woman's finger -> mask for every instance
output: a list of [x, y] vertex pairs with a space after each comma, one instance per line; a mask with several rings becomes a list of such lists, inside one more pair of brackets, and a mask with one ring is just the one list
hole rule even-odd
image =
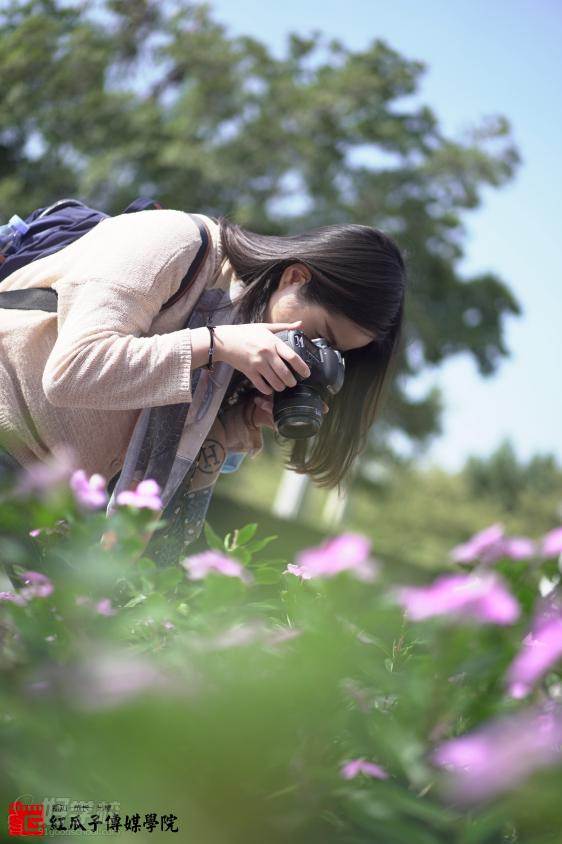
[[274, 391], [282, 392], [287, 385], [283, 381], [272, 365], [268, 361], [264, 361], [263, 367], [260, 373], [263, 379], [271, 386]]
[[298, 328], [299, 325], [302, 325], [302, 319], [297, 319], [292, 322], [262, 322], [262, 324], [271, 331], [284, 331], [289, 328]]
[[305, 379], [309, 377], [311, 373], [310, 368], [299, 354], [292, 349], [288, 344], [282, 341], [279, 341], [277, 349], [279, 357], [288, 364]]
[[297, 384], [297, 380], [283, 359], [276, 354], [269, 363], [272, 368], [282, 381], [283, 386], [277, 389], [283, 390], [287, 387], [293, 387]]
[[261, 376], [259, 372], [256, 372], [249, 376], [250, 380], [256, 389], [263, 393], [267, 396], [269, 396], [273, 393], [272, 389], [265, 379]]

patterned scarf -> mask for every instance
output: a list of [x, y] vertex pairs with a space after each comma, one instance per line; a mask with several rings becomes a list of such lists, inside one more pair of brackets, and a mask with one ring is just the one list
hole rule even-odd
[[[161, 566], [175, 564], [187, 546], [200, 535], [215, 485], [226, 457], [225, 432], [218, 413], [234, 371], [232, 366], [224, 362], [215, 362], [211, 371], [206, 368], [195, 369], [192, 373], [192, 402], [143, 409], [138, 418], [126, 452], [123, 467], [111, 495], [106, 512], [109, 517], [116, 509], [116, 499], [120, 492], [134, 488], [144, 479], [154, 479], [161, 488], [162, 511], [154, 513], [154, 519], [166, 519], [168, 524], [154, 533], [143, 552]], [[236, 300], [244, 288], [241, 281], [234, 279], [228, 291], [212, 288], [203, 291], [184, 326], [193, 329], [207, 325], [208, 313], [213, 311], [212, 324], [231, 324], [237, 322]]]

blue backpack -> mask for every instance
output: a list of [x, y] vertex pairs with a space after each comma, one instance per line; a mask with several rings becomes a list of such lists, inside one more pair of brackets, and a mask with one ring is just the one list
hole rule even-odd
[[[78, 239], [101, 221], [111, 215], [91, 208], [79, 200], [70, 198], [60, 200], [49, 206], [34, 210], [25, 220], [25, 233], [19, 232], [0, 256], [0, 283], [13, 272], [31, 262], [55, 252]], [[53, 312], [57, 311], [57, 292], [50, 288], [29, 288], [24, 290], [15, 290], [0, 292], [0, 308], [38, 309]], [[161, 310], [168, 308], [181, 297], [194, 279], [207, 252], [210, 239], [206, 226], [195, 218], [200, 230], [202, 243], [178, 290], [162, 305]], [[139, 197], [128, 206], [123, 213], [162, 208], [161, 203], [146, 197]]]

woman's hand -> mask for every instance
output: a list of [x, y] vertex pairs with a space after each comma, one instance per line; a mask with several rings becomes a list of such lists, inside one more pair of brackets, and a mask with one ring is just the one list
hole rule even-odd
[[278, 323], [261, 323], [220, 325], [215, 328], [215, 359], [226, 362], [243, 373], [262, 394], [272, 395], [274, 390], [279, 391], [297, 385], [297, 380], [287, 363], [304, 379], [310, 376], [310, 369], [303, 359], [287, 343], [275, 337], [275, 332], [298, 328], [302, 323], [302, 319], [294, 322]]
[[[275, 428], [273, 417], [273, 397], [255, 396], [253, 402], [249, 402], [250, 409], [248, 423], [256, 427], [266, 426], [274, 430]], [[329, 408], [327, 404], [323, 401], [323, 413], [327, 413]]]

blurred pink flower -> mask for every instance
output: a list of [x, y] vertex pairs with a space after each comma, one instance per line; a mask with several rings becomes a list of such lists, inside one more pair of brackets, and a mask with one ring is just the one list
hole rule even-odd
[[509, 667], [507, 672], [506, 679], [509, 694], [515, 698], [522, 698], [528, 695], [534, 685], [562, 656], [562, 610], [556, 596], [549, 596], [535, 614], [530, 632], [523, 638], [522, 648]]
[[48, 597], [54, 590], [53, 584], [47, 576], [41, 572], [31, 571], [26, 571], [23, 575], [24, 587], [20, 589], [20, 595], [26, 600], [36, 597]]
[[505, 537], [503, 545], [503, 556], [516, 560], [521, 559], [527, 559], [533, 557], [537, 552], [537, 547], [534, 541], [526, 537], [513, 536], [515, 537]]
[[121, 505], [128, 505], [140, 508], [148, 508], [156, 511], [161, 510], [163, 506], [160, 496], [161, 489], [158, 483], [152, 479], [148, 479], [140, 482], [135, 490], [127, 490], [120, 493], [117, 497], [116, 502]]
[[484, 801], [499, 793], [515, 787], [537, 769], [562, 760], [562, 712], [559, 706], [550, 702], [543, 706], [493, 720], [473, 732], [440, 744], [431, 754], [431, 762], [449, 772], [449, 780], [445, 787], [451, 797], [463, 803]]
[[451, 554], [452, 560], [460, 564], [479, 562], [490, 564], [504, 557], [517, 560], [530, 558], [536, 554], [537, 550], [536, 544], [530, 538], [517, 536], [511, 537], [505, 536], [503, 527], [500, 523], [496, 523], [476, 534], [467, 542], [452, 549]]
[[205, 578], [210, 572], [214, 572], [232, 577], [237, 577], [248, 583], [253, 579], [250, 574], [241, 563], [216, 550], [209, 550], [186, 558], [180, 563], [186, 571], [190, 580], [199, 580]]
[[22, 606], [27, 603], [26, 599], [20, 594], [10, 591], [0, 591], [0, 601], [4, 601], [13, 603], [17, 605]]
[[542, 543], [542, 555], [545, 557], [554, 557], [562, 554], [562, 526], [549, 531], [543, 538]]
[[34, 529], [30, 531], [29, 530], [29, 535], [35, 537], [37, 537], [42, 531], [42, 529]]
[[112, 606], [110, 598], [105, 598], [96, 603], [96, 611], [100, 614], [106, 616], [111, 616], [116, 614], [116, 610]]
[[43, 461], [38, 461], [26, 467], [19, 473], [18, 480], [14, 489], [14, 494], [19, 497], [35, 493], [42, 494], [47, 493], [54, 487], [60, 484], [67, 484], [70, 477], [78, 464], [78, 457], [76, 451], [70, 446], [61, 443], [54, 446], [50, 455]]
[[439, 615], [453, 615], [458, 618], [467, 618], [504, 625], [513, 623], [519, 616], [519, 605], [496, 573], [492, 571], [464, 574], [441, 575], [431, 585], [423, 587], [402, 587], [394, 591], [395, 598], [405, 607], [408, 616], [413, 620], [420, 620]]
[[95, 473], [89, 479], [83, 469], [79, 469], [72, 474], [70, 481], [70, 485], [73, 492], [78, 503], [89, 509], [97, 509], [105, 506], [108, 500], [108, 496], [106, 490], [106, 480], [102, 475]]
[[109, 652], [86, 653], [80, 662], [69, 666], [60, 667], [56, 676], [56, 681], [65, 697], [71, 704], [83, 710], [92, 711], [115, 707], [139, 695], [146, 694], [166, 695], [176, 691], [183, 691], [182, 681], [160, 667], [147, 656], [136, 655], [124, 650], [113, 649]]
[[454, 561], [460, 563], [470, 563], [480, 560], [487, 563], [495, 561], [503, 556], [503, 549], [504, 531], [503, 527], [500, 523], [496, 523], [478, 533], [473, 536], [465, 543], [457, 546], [452, 549], [451, 556]]
[[340, 773], [343, 778], [348, 779], [356, 777], [360, 772], [376, 778], [383, 779], [387, 779], [389, 775], [384, 769], [377, 764], [365, 761], [364, 758], [356, 758], [358, 759], [351, 760], [342, 766]]
[[296, 556], [296, 564], [289, 564], [283, 573], [293, 574], [304, 579], [309, 579], [317, 577], [332, 577], [343, 571], [348, 571], [358, 579], [367, 582], [372, 582], [376, 579], [378, 571], [378, 565], [375, 560], [369, 557], [371, 543], [368, 538], [358, 533], [346, 533], [326, 541], [322, 545], [304, 550]]
[[88, 596], [78, 595], [80, 596], [76, 596], [75, 601], [76, 605], [80, 606], [83, 605], [91, 604], [92, 602], [90, 597]]

